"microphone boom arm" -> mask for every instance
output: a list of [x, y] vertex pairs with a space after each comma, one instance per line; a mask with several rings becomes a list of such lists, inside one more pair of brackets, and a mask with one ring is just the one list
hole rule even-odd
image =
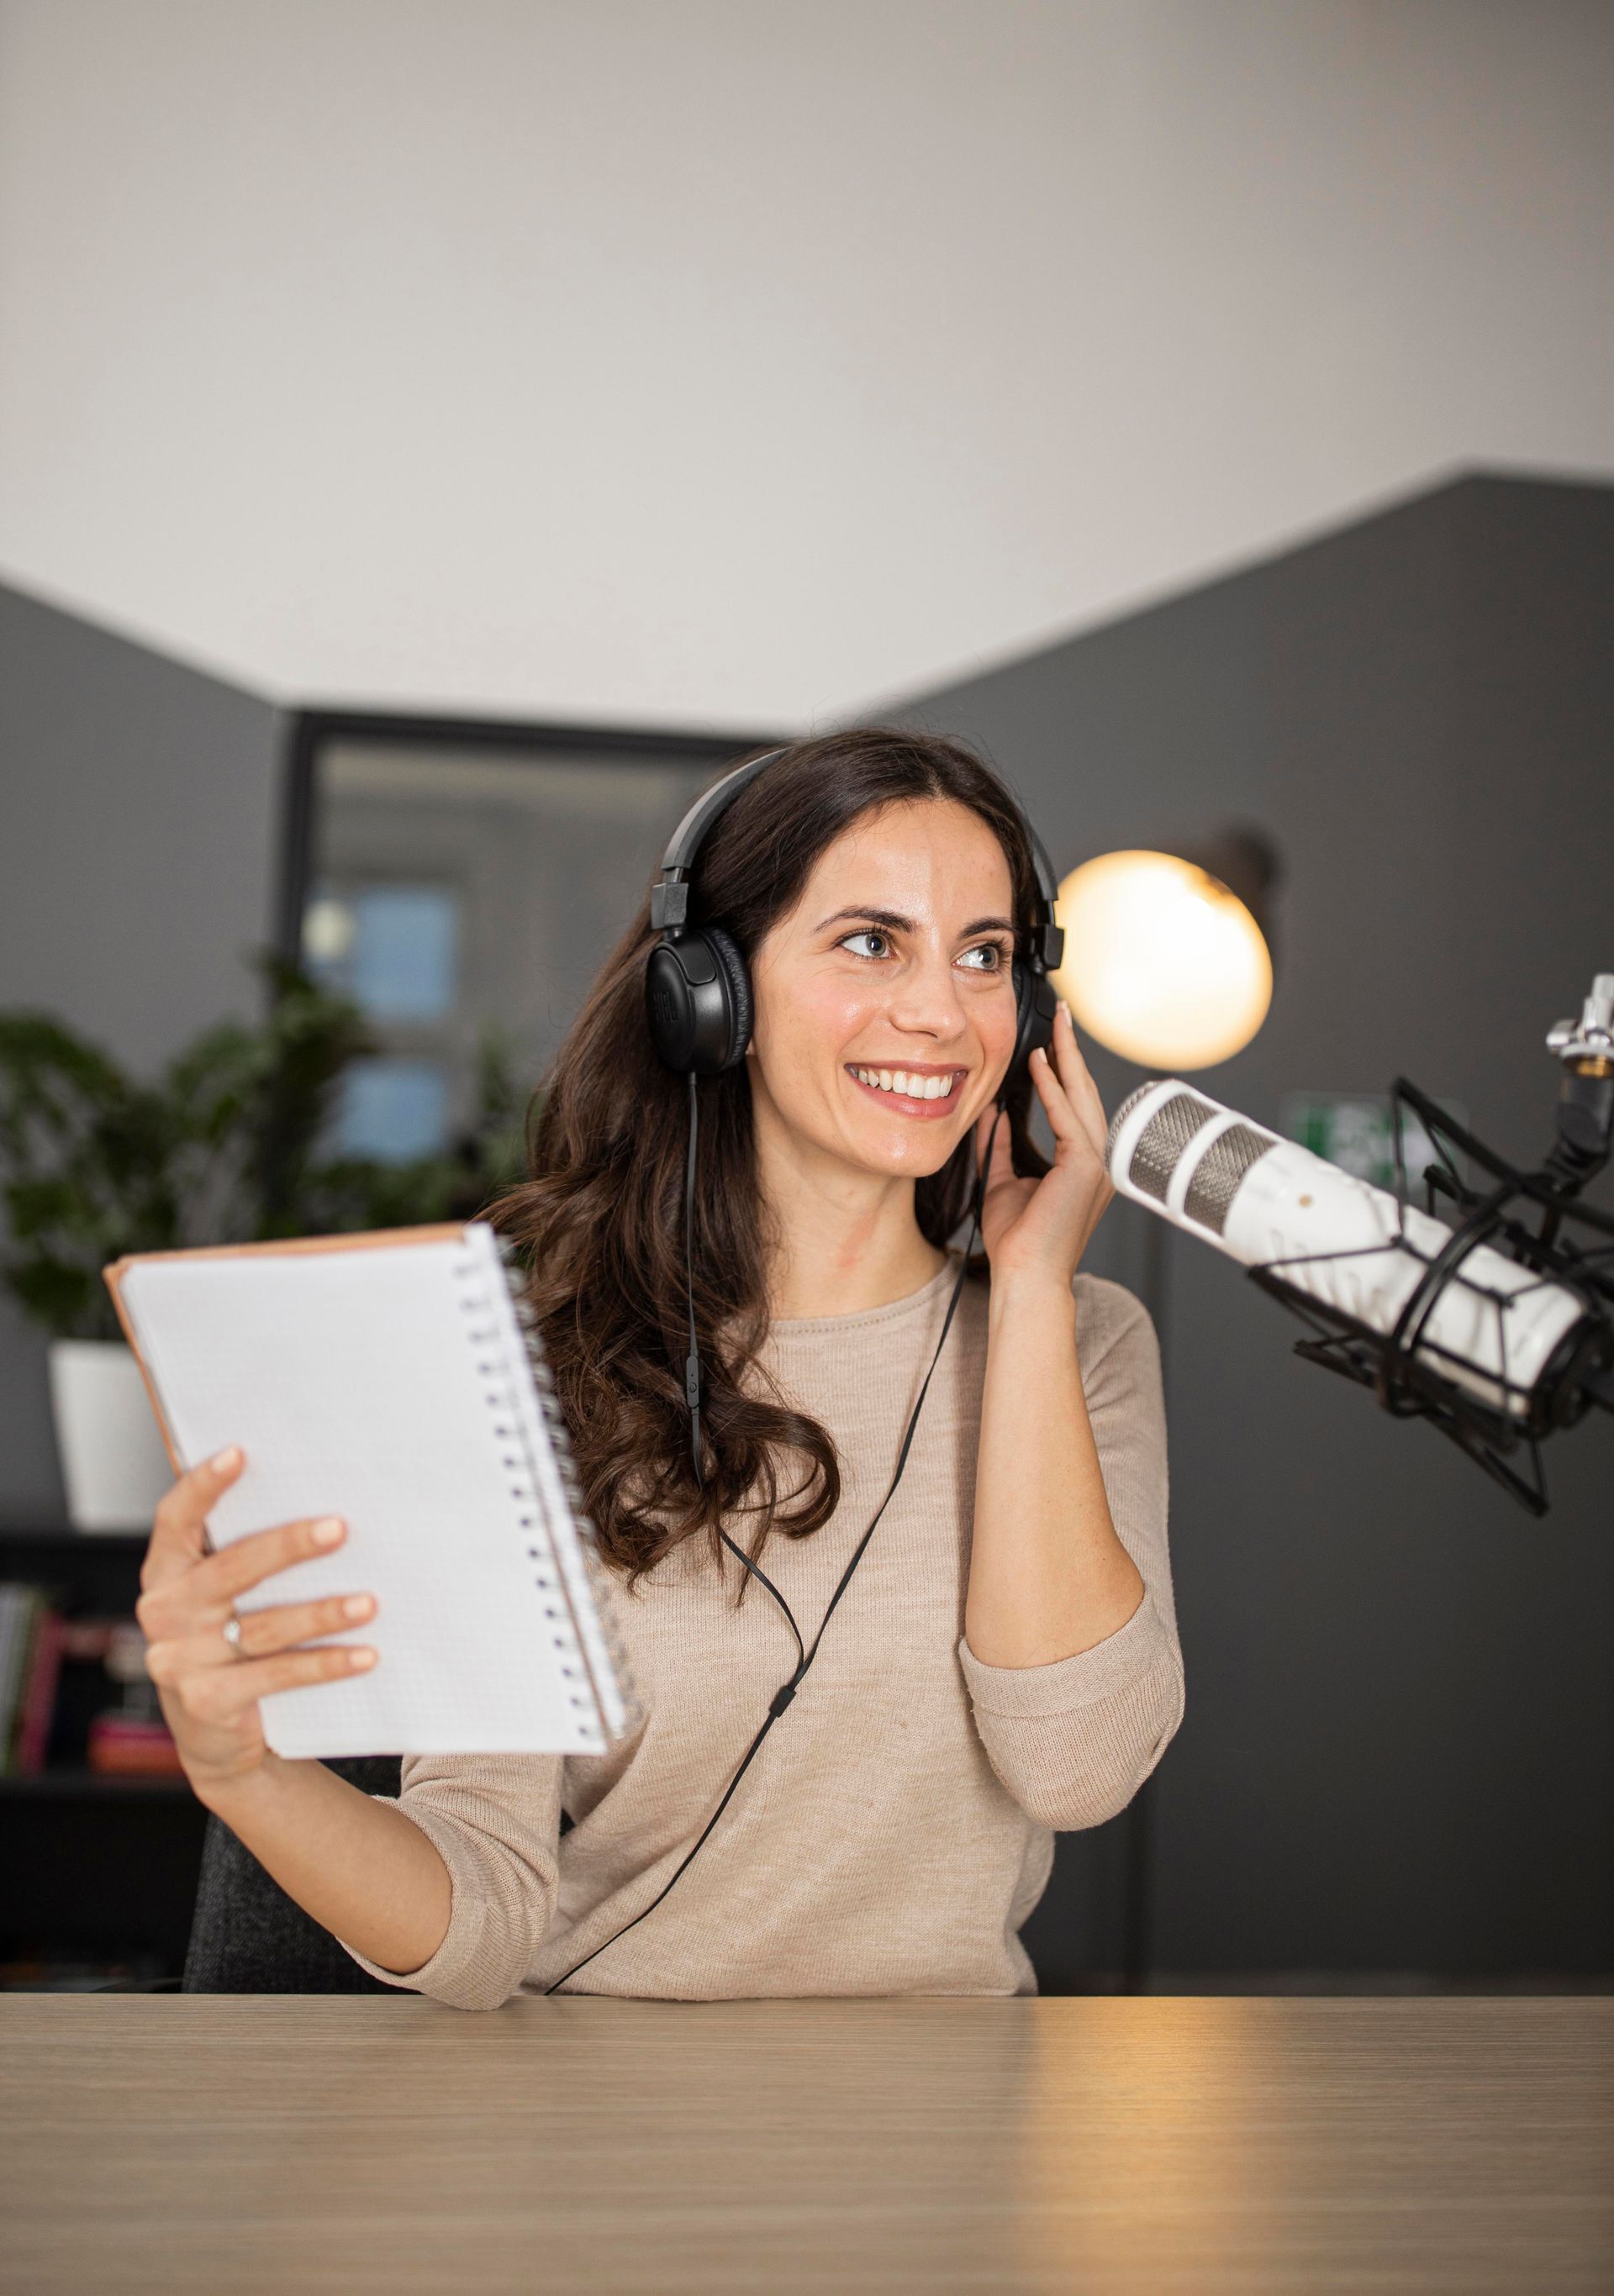
[[[1404, 1251], [1424, 1265], [1389, 1333], [1287, 1280], [1283, 1270], [1301, 1263], [1279, 1259], [1249, 1267], [1250, 1279], [1301, 1319], [1313, 1335], [1296, 1343], [1296, 1354], [1371, 1390], [1392, 1416], [1427, 1419], [1537, 1518], [1549, 1510], [1542, 1445], [1550, 1432], [1577, 1422], [1593, 1403], [1614, 1413], [1614, 1217], [1577, 1201], [1582, 1189], [1608, 1163], [1614, 1143], [1614, 975], [1600, 975], [1577, 1022], [1559, 1022], [1546, 1041], [1566, 1069], [1558, 1107], [1558, 1138], [1540, 1168], [1528, 1171], [1511, 1165], [1407, 1078], [1396, 1078], [1390, 1095], [1398, 1207], [1412, 1200], [1404, 1152], [1406, 1113], [1419, 1119], [1436, 1152], [1421, 1177], [1430, 1213], [1437, 1196], [1463, 1215], [1437, 1254], [1429, 1255], [1405, 1231], [1368, 1251]], [[1525, 1388], [1508, 1378], [1506, 1308], [1521, 1295], [1491, 1291], [1463, 1272], [1463, 1262], [1482, 1242], [1499, 1246], [1539, 1280], [1574, 1292], [1588, 1309], [1588, 1324], [1554, 1378]], [[1431, 1358], [1443, 1352], [1429, 1333], [1429, 1318], [1445, 1289], [1455, 1283], [1495, 1306], [1503, 1392], [1520, 1398], [1518, 1409], [1491, 1408], [1468, 1387], [1445, 1377]], [[1477, 1189], [1464, 1177], [1459, 1157], [1486, 1177], [1491, 1185]], [[1360, 1258], [1349, 1251], [1306, 1255], [1309, 1259]]]

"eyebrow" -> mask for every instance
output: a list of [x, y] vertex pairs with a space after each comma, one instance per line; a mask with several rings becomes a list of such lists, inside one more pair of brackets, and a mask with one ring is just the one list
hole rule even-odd
[[[896, 931], [912, 932], [917, 929], [913, 920], [897, 913], [873, 907], [850, 906], [838, 910], [821, 921], [816, 931], [822, 931], [834, 923], [845, 921], [867, 922]], [[1014, 931], [1012, 919], [994, 915], [977, 919], [963, 928], [957, 937], [962, 939], [992, 929]]]

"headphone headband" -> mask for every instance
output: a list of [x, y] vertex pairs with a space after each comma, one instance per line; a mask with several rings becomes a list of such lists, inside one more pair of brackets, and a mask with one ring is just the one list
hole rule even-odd
[[[673, 830], [661, 864], [661, 873], [651, 896], [651, 925], [657, 931], [678, 931], [688, 923], [688, 876], [704, 840], [717, 822], [760, 772], [786, 752], [778, 747], [732, 770], [697, 799]], [[1037, 900], [1030, 928], [1033, 944], [1046, 972], [1056, 970], [1062, 959], [1064, 934], [1053, 921], [1058, 886], [1050, 858], [1032, 823], [1010, 792], [1031, 853]]]
[[749, 783], [764, 768], [786, 752], [779, 747], [729, 772], [697, 799], [672, 832], [661, 865], [661, 875], [652, 892], [651, 924], [657, 931], [678, 931], [688, 922], [688, 873], [710, 830]]
[[1053, 921], [1058, 885], [1048, 853], [1025, 810], [1015, 799], [1016, 808], [1029, 845], [1037, 894], [1037, 911], [1031, 922], [1031, 934], [1044, 970], [1051, 974], [1062, 962], [1065, 935]]

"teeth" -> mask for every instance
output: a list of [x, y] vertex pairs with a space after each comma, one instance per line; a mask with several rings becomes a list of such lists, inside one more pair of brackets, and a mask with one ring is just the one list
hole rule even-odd
[[926, 1076], [896, 1070], [856, 1068], [852, 1071], [859, 1080], [878, 1089], [923, 1100], [935, 1100], [948, 1096], [954, 1086], [956, 1072]]

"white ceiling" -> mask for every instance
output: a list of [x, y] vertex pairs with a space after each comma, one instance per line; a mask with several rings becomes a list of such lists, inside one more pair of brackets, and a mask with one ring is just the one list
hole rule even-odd
[[796, 725], [923, 685], [1191, 581], [1471, 463], [1614, 472], [1614, 7], [1580, 0], [0, 0], [0, 572], [18, 583], [275, 694], [642, 722]]

